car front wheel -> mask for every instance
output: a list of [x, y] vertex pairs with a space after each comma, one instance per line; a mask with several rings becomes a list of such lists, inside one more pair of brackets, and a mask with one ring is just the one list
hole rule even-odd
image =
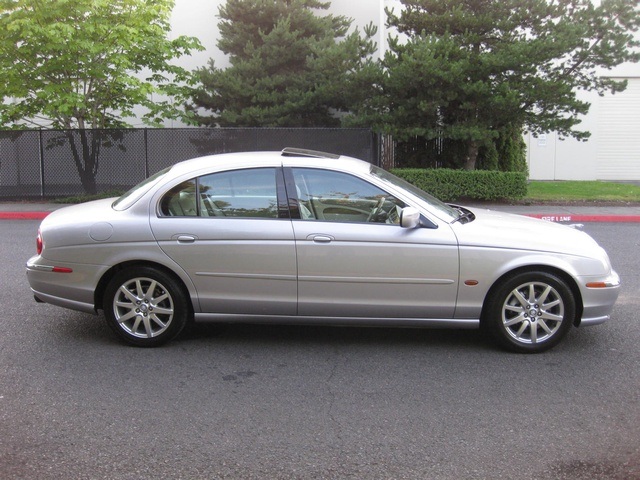
[[151, 347], [163, 344], [177, 336], [185, 326], [189, 317], [188, 299], [180, 285], [174, 278], [159, 270], [149, 267], [138, 267], [124, 270], [115, 275], [106, 288], [103, 305], [107, 323], [116, 334], [127, 343], [138, 346]]
[[538, 353], [549, 349], [559, 343], [569, 330], [575, 317], [576, 305], [574, 295], [564, 280], [550, 273], [540, 271], [520, 273], [509, 278], [494, 291], [487, 308], [485, 322], [493, 338], [502, 346], [512, 351], [526, 353]]

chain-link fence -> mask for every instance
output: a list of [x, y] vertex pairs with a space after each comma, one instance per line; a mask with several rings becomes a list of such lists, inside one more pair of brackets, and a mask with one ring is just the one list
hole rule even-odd
[[0, 198], [56, 197], [127, 189], [161, 169], [186, 159], [210, 154], [246, 151], [277, 151], [287, 147], [304, 148], [351, 156], [377, 164], [381, 163], [379, 157], [378, 136], [367, 129], [243, 128], [185, 128], [181, 129], [72, 130], [46, 130], [0, 131]]

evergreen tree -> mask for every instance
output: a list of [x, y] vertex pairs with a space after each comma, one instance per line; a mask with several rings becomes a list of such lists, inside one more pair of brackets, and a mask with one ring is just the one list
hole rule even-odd
[[635, 62], [639, 58], [636, 48], [640, 44], [632, 35], [639, 27], [638, 0], [603, 0], [597, 4], [586, 0], [403, 0], [404, 7], [400, 13], [387, 12], [389, 25], [396, 28], [403, 37], [391, 39], [390, 49], [383, 60], [373, 94], [376, 98], [356, 112], [361, 121], [371, 122], [401, 140], [417, 136], [428, 140], [441, 138], [461, 143], [465, 146], [458, 164], [467, 169], [475, 168], [480, 148], [510, 136], [514, 127], [536, 133], [556, 131], [565, 136], [586, 139], [590, 133], [574, 129], [580, 122], [579, 116], [588, 112], [590, 104], [577, 96], [579, 90], [616, 93], [625, 89], [627, 83], [603, 76], [602, 72], [624, 62]]
[[199, 71], [201, 86], [194, 98], [194, 106], [212, 111], [213, 116], [200, 116], [201, 124], [228, 126], [288, 126], [303, 127], [340, 125], [339, 113], [347, 108], [351, 99], [348, 88], [354, 75], [376, 49], [370, 38], [376, 33], [374, 28], [366, 28], [364, 37], [357, 31], [348, 35], [351, 20], [343, 16], [326, 15], [318, 16], [315, 12], [328, 9], [329, 3], [316, 0], [229, 0], [219, 10], [221, 36], [217, 47], [229, 56], [231, 66], [226, 69], [217, 68], [213, 61]]

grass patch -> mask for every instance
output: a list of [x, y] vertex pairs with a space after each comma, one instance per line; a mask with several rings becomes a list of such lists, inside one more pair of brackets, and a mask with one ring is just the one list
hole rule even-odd
[[640, 186], [627, 183], [608, 182], [600, 181], [531, 181], [528, 186], [528, 192], [525, 200], [538, 201], [601, 201], [624, 202], [640, 202]]

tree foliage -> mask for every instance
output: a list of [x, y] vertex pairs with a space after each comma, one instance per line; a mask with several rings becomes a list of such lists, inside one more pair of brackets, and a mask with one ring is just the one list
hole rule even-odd
[[375, 33], [375, 28], [368, 26], [363, 37], [358, 31], [348, 34], [351, 20], [343, 16], [326, 15], [320, 16], [318, 12], [329, 8], [329, 3], [316, 0], [228, 0], [219, 10], [220, 39], [217, 47], [230, 58], [230, 68], [218, 68], [212, 60], [208, 67], [198, 70], [202, 85], [194, 99], [194, 106], [211, 111], [211, 115], [199, 118], [202, 124], [229, 126], [334, 126], [340, 124], [336, 112], [345, 110], [353, 99], [348, 87], [352, 78], [368, 60], [368, 56], [376, 50], [370, 39]]
[[201, 48], [197, 39], [185, 37], [168, 40], [169, 18], [174, 2], [169, 0], [150, 1], [138, 0], [0, 0], [0, 91], [3, 101], [0, 110], [1, 125], [48, 126], [56, 128], [106, 128], [124, 126], [123, 118], [133, 116], [133, 107], [145, 107], [144, 122], [158, 126], [164, 119], [184, 117], [184, 111], [174, 106], [188, 97], [190, 90], [184, 87], [192, 80], [188, 71], [170, 63], [173, 59]]
[[133, 117], [135, 107], [143, 107], [142, 120], [148, 124], [158, 126], [166, 119], [188, 119], [184, 108], [180, 107], [190, 96], [193, 75], [170, 62], [176, 58], [202, 48], [197, 40], [188, 36], [168, 40], [169, 18], [174, 2], [169, 0], [148, 1], [142, 0], [0, 0], [0, 95], [0, 125], [11, 128], [44, 127], [66, 129], [81, 128], [79, 137], [70, 134], [68, 138], [83, 185], [88, 193], [94, 193], [99, 149], [102, 141], [86, 134], [83, 129], [119, 128], [127, 125], [124, 118]]
[[607, 77], [605, 71], [625, 62], [637, 62], [639, 42], [632, 36], [639, 28], [638, 0], [603, 0], [597, 4], [585, 0], [403, 0], [404, 8], [399, 12], [387, 11], [389, 25], [396, 28], [401, 36], [390, 39], [390, 49], [384, 57], [372, 95], [372, 100], [357, 112], [361, 121], [370, 122], [399, 139], [419, 137], [429, 140], [437, 138], [449, 139], [463, 145], [461, 164], [468, 169], [475, 168], [479, 152], [501, 137], [505, 138], [514, 126], [536, 133], [556, 131], [565, 136], [586, 139], [590, 133], [574, 128], [581, 122], [579, 116], [587, 113], [590, 105], [579, 97], [578, 91], [621, 92], [626, 86], [626, 82]]

